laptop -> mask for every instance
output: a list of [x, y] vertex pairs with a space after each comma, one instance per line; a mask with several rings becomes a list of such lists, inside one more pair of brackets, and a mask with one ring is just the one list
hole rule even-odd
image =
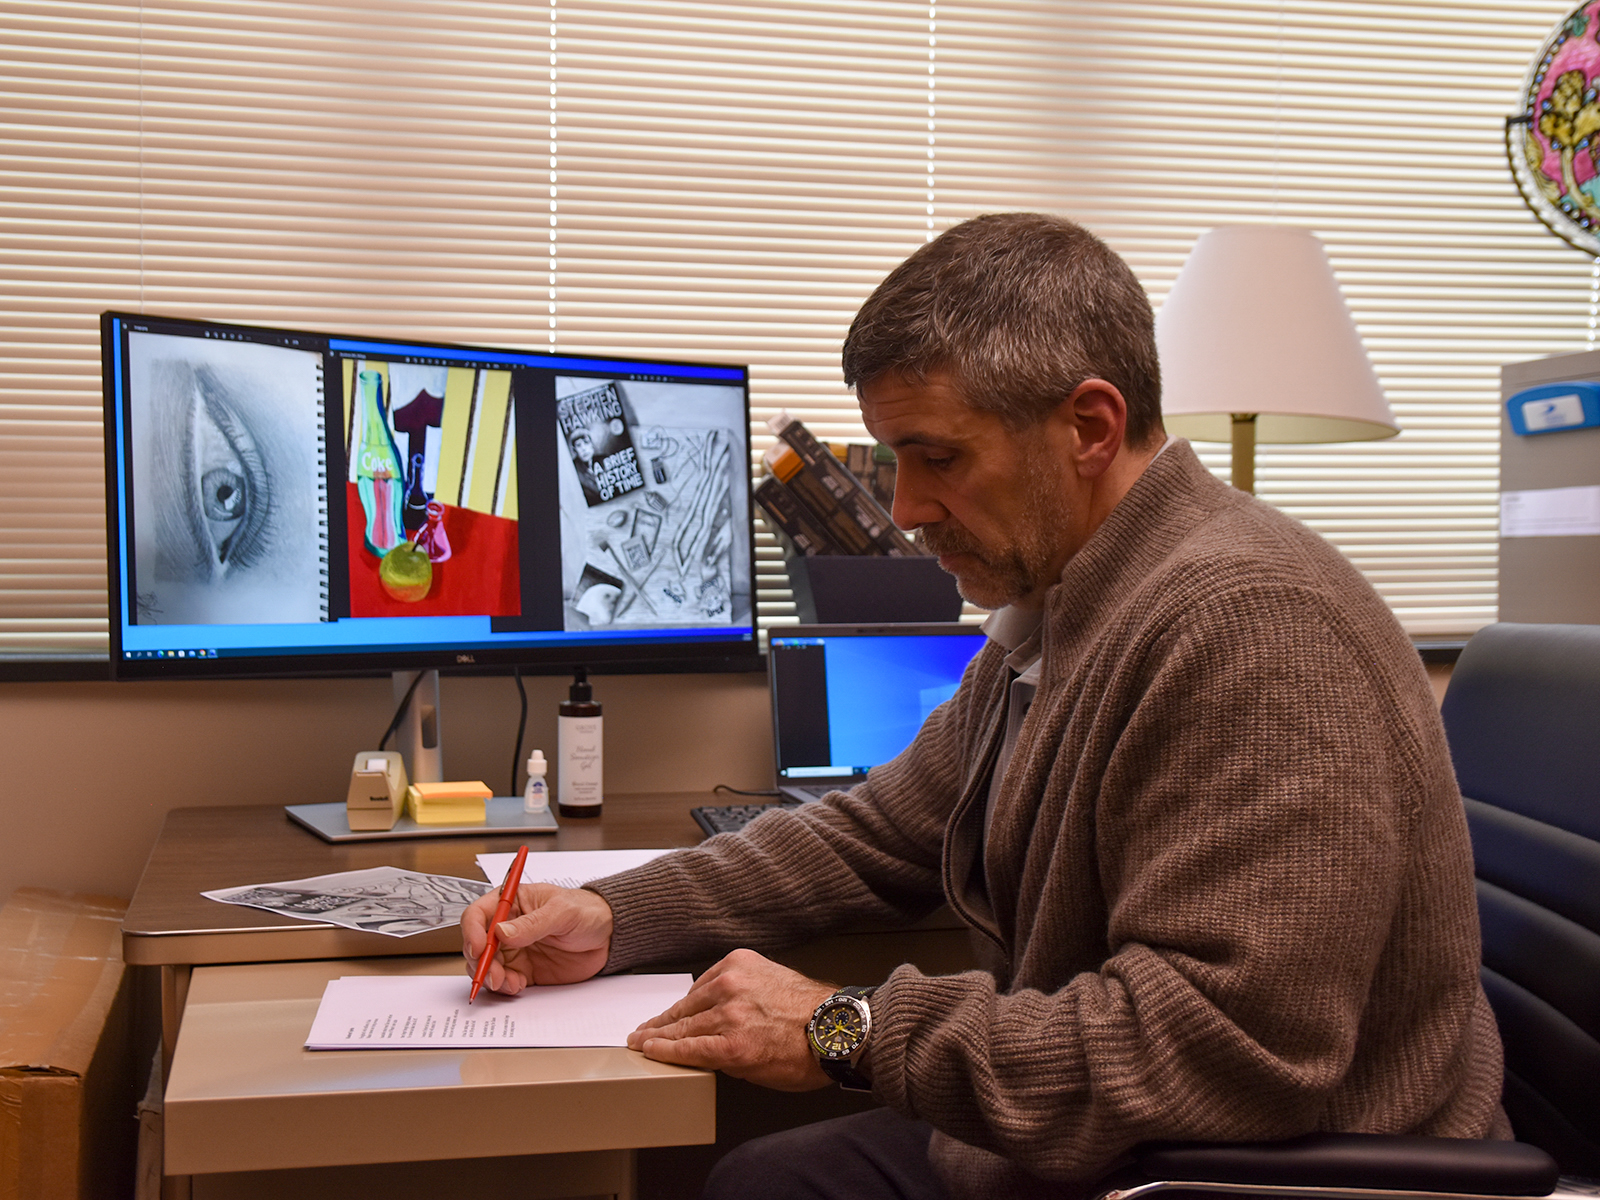
[[965, 668], [987, 639], [977, 626], [954, 623], [786, 626], [772, 630], [769, 639], [769, 677], [773, 711], [777, 785], [787, 800], [807, 802], [862, 781], [870, 768], [893, 759], [911, 742], [930, 713], [956, 692]]

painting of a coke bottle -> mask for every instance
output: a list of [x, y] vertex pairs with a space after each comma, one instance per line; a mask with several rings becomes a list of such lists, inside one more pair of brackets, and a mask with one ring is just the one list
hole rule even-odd
[[520, 614], [515, 424], [508, 370], [397, 362], [368, 358], [343, 361], [347, 479], [347, 546], [351, 617], [463, 615], [512, 616]]

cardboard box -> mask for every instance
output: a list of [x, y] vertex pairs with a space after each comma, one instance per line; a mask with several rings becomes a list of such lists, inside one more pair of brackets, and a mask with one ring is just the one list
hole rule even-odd
[[1520, 435], [1513, 430], [1506, 404], [1515, 394], [1540, 385], [1600, 380], [1600, 351], [1587, 351], [1501, 366], [1500, 483], [1502, 499], [1509, 494], [1526, 502], [1541, 498], [1568, 521], [1548, 523], [1540, 535], [1505, 536], [1504, 512], [1498, 550], [1498, 620], [1506, 622], [1600, 624], [1600, 539], [1583, 519], [1584, 509], [1600, 486], [1600, 426], [1577, 427]]
[[124, 987], [120, 926], [126, 903], [115, 898], [18, 889], [0, 911], [0, 1200], [74, 1200], [131, 1194], [135, 1125], [130, 1055], [131, 989]]

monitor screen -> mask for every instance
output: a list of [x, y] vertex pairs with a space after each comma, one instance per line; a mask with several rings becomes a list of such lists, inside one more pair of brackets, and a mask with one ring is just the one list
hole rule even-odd
[[426, 667], [630, 670], [757, 669], [747, 368], [737, 366], [572, 356], [111, 313], [102, 316], [112, 660], [118, 677], [316, 674]]
[[785, 783], [863, 775], [870, 769], [894, 758], [909, 745], [933, 710], [956, 693], [968, 663], [988, 639], [976, 626], [951, 623], [946, 625], [792, 626], [771, 631], [769, 657], [778, 781]]

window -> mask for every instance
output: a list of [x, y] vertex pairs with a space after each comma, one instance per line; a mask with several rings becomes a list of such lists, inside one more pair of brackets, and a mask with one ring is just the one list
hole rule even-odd
[[[521, 5], [421, 0], [327, 4], [192, 2], [0, 5], [8, 110], [0, 252], [6, 300], [0, 334], [0, 655], [58, 658], [106, 653], [97, 314], [106, 308], [571, 350], [656, 353], [751, 363], [756, 421], [786, 407], [827, 437], [863, 436], [838, 374], [838, 344], [856, 307], [884, 273], [930, 234], [977, 212], [1039, 207], [1081, 219], [1130, 259], [1158, 305], [1195, 237], [1214, 224], [1272, 219], [1308, 226], [1324, 238], [1404, 433], [1391, 442], [1261, 449], [1259, 491], [1328, 535], [1368, 574], [1415, 635], [1464, 633], [1494, 618], [1498, 364], [1588, 346], [1598, 293], [1592, 261], [1547, 234], [1523, 207], [1505, 169], [1501, 131], [1527, 62], [1568, 4], [1527, 2], [901, 3], [840, 0], [728, 3], [573, 0]], [[766, 620], [790, 614], [775, 546], [760, 548]], [[1201, 447], [1221, 471], [1225, 448]]]

